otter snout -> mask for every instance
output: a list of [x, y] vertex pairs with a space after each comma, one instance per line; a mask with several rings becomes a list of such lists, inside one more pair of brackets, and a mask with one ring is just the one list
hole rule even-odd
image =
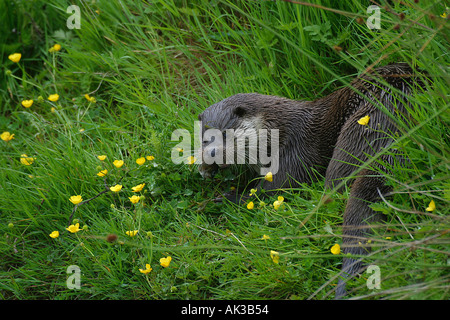
[[203, 146], [202, 155], [202, 163], [199, 167], [199, 171], [203, 178], [213, 178], [217, 174], [218, 170], [228, 167], [228, 165], [220, 162], [223, 162], [222, 156], [224, 151], [224, 147], [212, 144], [208, 144], [210, 145]]

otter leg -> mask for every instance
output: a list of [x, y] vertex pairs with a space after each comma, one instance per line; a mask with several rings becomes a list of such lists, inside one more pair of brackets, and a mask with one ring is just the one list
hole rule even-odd
[[243, 194], [236, 191], [232, 191], [222, 194], [222, 196], [214, 198], [213, 201], [216, 202], [223, 202], [226, 200], [227, 200], [232, 203], [237, 204], [244, 204], [248, 197], [243, 195]]
[[[361, 255], [367, 254], [371, 250], [366, 246], [370, 232], [370, 225], [377, 222], [381, 221], [382, 216], [370, 208], [369, 205], [374, 202], [380, 200], [379, 193], [384, 194], [391, 189], [385, 185], [385, 178], [377, 173], [373, 171], [366, 169], [357, 177], [352, 186], [349, 199], [344, 213], [343, 230], [343, 250], [344, 254]], [[361, 258], [344, 258], [341, 272], [344, 278], [348, 279], [362, 272], [365, 268]], [[338, 299], [346, 295], [346, 280], [340, 279], [336, 289], [336, 298]]]

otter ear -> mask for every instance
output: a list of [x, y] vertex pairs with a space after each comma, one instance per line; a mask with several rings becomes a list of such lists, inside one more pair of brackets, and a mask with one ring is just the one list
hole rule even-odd
[[233, 110], [234, 114], [238, 116], [239, 117], [240, 117], [244, 116], [246, 112], [245, 108], [239, 106], [237, 107]]

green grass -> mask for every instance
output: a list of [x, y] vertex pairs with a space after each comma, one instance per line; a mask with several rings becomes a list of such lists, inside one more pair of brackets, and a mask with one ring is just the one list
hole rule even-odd
[[[367, 18], [367, 1], [322, 1], [319, 8], [281, 1], [99, 1], [93, 4], [79, 3], [82, 14], [81, 29], [66, 29], [66, 1], [1, 1], [2, 25], [0, 40], [3, 65], [0, 77], [0, 132], [15, 133], [15, 140], [0, 142], [0, 298], [9, 299], [327, 299], [336, 284], [342, 256], [330, 254], [330, 247], [341, 242], [340, 227], [348, 193], [330, 195], [334, 201], [324, 206], [321, 200], [325, 194], [323, 182], [284, 192], [285, 204], [279, 211], [269, 205], [277, 199], [267, 199], [264, 206], [249, 210], [244, 206], [220, 205], [208, 201], [234, 184], [226, 173], [212, 181], [202, 180], [195, 167], [171, 162], [172, 132], [179, 127], [193, 132], [193, 122], [204, 108], [237, 92], [256, 92], [298, 99], [317, 99], [349, 83], [354, 76], [366, 68], [404, 60], [425, 70], [434, 84], [425, 92], [417, 90], [411, 100], [414, 107], [412, 127], [401, 134], [394, 146], [409, 158], [408, 166], [395, 166], [389, 180], [394, 189], [393, 195], [373, 207], [386, 215], [387, 224], [376, 229], [373, 238], [374, 253], [366, 259], [381, 268], [382, 290], [373, 291], [366, 289], [367, 274], [354, 281], [350, 297], [398, 299], [449, 299], [449, 288], [449, 121], [449, 23], [439, 16], [446, 10], [444, 1], [394, 2], [388, 11], [382, 10], [381, 30], [370, 31], [357, 17]], [[109, 187], [119, 183], [124, 186], [120, 193], [107, 192], [75, 208], [68, 198], [81, 194], [85, 201], [105, 190], [105, 182]], [[81, 270], [81, 290], [67, 288], [67, 267], [76, 264]], [[145, 182], [146, 186], [139, 194], [145, 197], [136, 205], [130, 204], [131, 187]], [[73, 234], [66, 231], [71, 213], [86, 230]], [[28, 167], [20, 162], [21, 153], [37, 159]], [[7, 58], [13, 52], [22, 52], [22, 60], [16, 64]], [[172, 256], [169, 268], [160, 267], [159, 258]], [[139, 166], [135, 159], [151, 155], [155, 158]], [[280, 252], [279, 264], [272, 262], [270, 250]], [[33, 106], [26, 109], [20, 105], [24, 99], [34, 99]], [[148, 263], [153, 269], [147, 276], [138, 271]], [[436, 211], [424, 211], [432, 199], [436, 202]], [[61, 96], [57, 103], [46, 100], [54, 92]], [[56, 43], [62, 44], [59, 53], [47, 51]], [[119, 169], [111, 164], [117, 158], [126, 163]], [[111, 244], [105, 238], [112, 233], [119, 237]], [[105, 180], [96, 174], [103, 169], [109, 170]], [[134, 238], [125, 234], [128, 230], [140, 230]], [[55, 240], [48, 236], [55, 229], [61, 233]], [[83, 97], [88, 93], [97, 100], [94, 104]], [[108, 157], [103, 162], [96, 158], [102, 154]]]

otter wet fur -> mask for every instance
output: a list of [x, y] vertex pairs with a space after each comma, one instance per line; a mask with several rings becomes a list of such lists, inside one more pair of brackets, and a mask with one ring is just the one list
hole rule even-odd
[[[355, 177], [345, 182], [351, 186], [349, 199], [344, 212], [343, 233], [343, 254], [365, 255], [371, 250], [366, 245], [371, 225], [381, 220], [381, 216], [369, 207], [370, 204], [380, 200], [380, 196], [389, 193], [390, 189], [385, 183], [386, 178], [379, 171], [387, 173], [389, 169], [376, 161], [360, 170], [361, 166], [372, 157], [389, 147], [398, 129], [393, 118], [408, 119], [408, 98], [413, 86], [423, 86], [416, 77], [412, 68], [405, 63], [395, 63], [373, 70], [353, 80], [350, 85], [338, 90], [323, 98], [313, 101], [295, 101], [280, 97], [263, 95], [254, 93], [234, 95], [207, 108], [199, 117], [202, 124], [202, 135], [208, 129], [213, 128], [224, 134], [224, 141], [228, 129], [278, 129], [278, 171], [274, 174], [272, 183], [264, 179], [259, 179], [258, 189], [272, 190], [282, 188], [297, 187], [302, 183], [308, 183], [325, 176], [325, 185], [327, 189], [336, 188], [341, 191], [344, 186], [342, 181], [356, 172]], [[361, 259], [344, 258], [341, 278], [336, 289], [336, 299], [346, 295], [345, 281], [365, 269]], [[216, 145], [212, 148], [212, 140], [205, 139], [202, 143], [202, 157], [220, 152], [225, 157], [230, 146], [223, 142], [221, 151]], [[228, 165], [208, 164], [203, 162], [198, 169], [203, 177], [212, 177], [216, 171]], [[242, 164], [257, 176], [262, 163]], [[397, 157], [391, 154], [380, 157], [386, 163], [392, 163]], [[225, 196], [235, 202], [239, 195]], [[367, 123], [357, 123], [366, 116]], [[269, 145], [269, 154], [274, 147]]]

